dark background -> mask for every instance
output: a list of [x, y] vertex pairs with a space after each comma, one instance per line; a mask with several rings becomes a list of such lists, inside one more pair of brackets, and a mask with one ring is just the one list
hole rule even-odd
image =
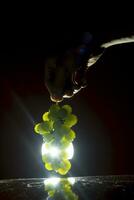
[[[54, 33], [47, 33], [42, 37], [39, 35], [27, 33], [23, 34], [18, 33], [1, 37], [0, 42], [0, 178], [39, 177], [44, 177], [48, 175], [41, 161], [41, 150], [42, 138], [38, 135], [34, 134], [33, 128], [35, 123], [41, 121], [42, 114], [48, 110], [51, 104], [48, 91], [46, 90], [44, 82], [44, 62], [47, 57], [51, 55], [57, 55], [69, 48], [74, 47], [79, 43], [82, 33], [78, 32], [64, 32]], [[127, 45], [121, 45], [108, 49], [104, 55], [97, 64], [88, 71], [88, 87], [84, 89], [78, 94], [71, 99], [64, 102], [72, 105], [74, 114], [78, 115], [79, 121], [75, 128], [77, 137], [74, 143], [75, 153], [72, 162], [72, 168], [71, 173], [73, 176], [94, 175], [125, 174], [134, 174], [134, 91], [133, 87], [134, 83], [133, 75], [134, 59], [134, 43]], [[116, 29], [115, 31], [95, 32], [93, 33], [98, 40], [102, 40], [119, 34]], [[133, 33], [126, 30], [121, 32], [124, 35]]]

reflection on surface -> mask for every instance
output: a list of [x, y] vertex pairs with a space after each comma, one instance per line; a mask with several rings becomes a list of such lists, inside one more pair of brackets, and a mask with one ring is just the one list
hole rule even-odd
[[91, 176], [89, 177], [83, 177], [67, 178], [63, 178], [59, 179], [55, 178], [48, 179], [40, 178], [20, 179], [0, 180], [0, 200], [52, 200], [56, 199], [61, 200], [77, 200], [75, 199], [84, 200], [134, 200], [134, 176]]
[[45, 190], [48, 194], [48, 198], [46, 199], [51, 200], [49, 199], [58, 200], [78, 200], [78, 196], [72, 191], [72, 184], [73, 186], [75, 182], [75, 178], [69, 177], [71, 178], [58, 178], [52, 177], [54, 178], [49, 178], [44, 180]]

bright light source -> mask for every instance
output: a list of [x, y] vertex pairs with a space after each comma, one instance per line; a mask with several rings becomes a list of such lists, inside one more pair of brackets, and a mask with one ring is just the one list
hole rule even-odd
[[66, 150], [67, 156], [68, 154], [68, 159], [72, 159], [73, 155], [74, 155], [74, 151], [73, 144], [71, 143]]
[[[41, 148], [42, 155], [44, 155], [49, 154], [50, 156], [55, 158], [58, 157], [61, 151], [58, 147], [54, 146], [48, 148], [47, 145], [47, 143], [43, 143], [42, 146], [42, 150]], [[72, 158], [74, 154], [74, 151], [73, 144], [71, 143], [66, 150], [65, 150], [68, 156], [67, 158], [69, 159], [73, 159]]]
[[67, 178], [67, 179], [72, 186], [75, 182], [75, 178], [71, 177]]
[[48, 144], [44, 143], [42, 145], [42, 150], [41, 148], [42, 155], [49, 154], [50, 154], [50, 156], [54, 157], [58, 157], [60, 152], [59, 148], [54, 146], [50, 148], [49, 149], [46, 145]]
[[49, 178], [45, 180], [44, 181], [44, 185], [46, 185], [50, 184], [54, 186], [57, 186], [59, 184], [60, 180], [60, 178], [54, 177], [50, 178]]
[[52, 157], [58, 157], [60, 152], [60, 150], [56, 147], [52, 147], [49, 152]]

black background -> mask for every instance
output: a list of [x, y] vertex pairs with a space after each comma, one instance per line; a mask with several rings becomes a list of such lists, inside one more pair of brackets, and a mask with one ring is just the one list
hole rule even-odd
[[[42, 38], [38, 35], [34, 35], [29, 33], [22, 34], [18, 33], [1, 37], [0, 44], [0, 178], [39, 177], [44, 177], [48, 175], [41, 161], [41, 148], [42, 138], [38, 135], [34, 134], [33, 128], [35, 123], [41, 121], [42, 114], [48, 110], [51, 103], [48, 92], [45, 87], [44, 80], [44, 62], [47, 57], [51, 55], [56, 55], [71, 47], [75, 47], [79, 43], [81, 34], [80, 32], [53, 32], [45, 34]], [[84, 89], [78, 94], [71, 99], [64, 102], [72, 105], [74, 114], [78, 115], [79, 122], [75, 127], [77, 137], [74, 143], [75, 153], [72, 162], [72, 169], [70, 173], [74, 176], [93, 175], [126, 174], [134, 174], [134, 91], [133, 87], [134, 83], [133, 75], [134, 59], [134, 43], [127, 45], [120, 45], [115, 47], [109, 48], [97, 64], [89, 69], [88, 74], [88, 87]], [[93, 32], [100, 40], [110, 36], [118, 35], [118, 31]], [[122, 34], [126, 33], [130, 34], [133, 32], [125, 30]]]

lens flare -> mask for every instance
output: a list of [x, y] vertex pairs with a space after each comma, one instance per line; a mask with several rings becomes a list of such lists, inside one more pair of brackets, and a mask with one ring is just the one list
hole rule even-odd
[[60, 151], [58, 147], [52, 147], [49, 152], [49, 154], [53, 157], [58, 157], [60, 152]]
[[67, 179], [71, 185], [74, 185], [75, 181], [75, 178], [71, 177], [67, 178]]
[[43, 155], [49, 154], [51, 157], [58, 157], [60, 152], [59, 148], [54, 146], [53, 146], [50, 148], [47, 147], [47, 143], [43, 143], [41, 151], [42, 152], [42, 156]]
[[[58, 158], [61, 152], [60, 148], [56, 147], [58, 146], [53, 146], [48, 148], [47, 145], [47, 143], [43, 143], [42, 146], [41, 153], [42, 151], [42, 156], [48, 154], [52, 157], [56, 158], [57, 156]], [[72, 159], [72, 158], [74, 154], [74, 148], [72, 143], [66, 148], [68, 149], [65, 149], [66, 154], [67, 152], [68, 159]]]
[[53, 178], [49, 178], [45, 180], [44, 181], [44, 185], [49, 185], [50, 184], [54, 186], [57, 186], [59, 184], [60, 180], [60, 178], [56, 177], [51, 177]]

